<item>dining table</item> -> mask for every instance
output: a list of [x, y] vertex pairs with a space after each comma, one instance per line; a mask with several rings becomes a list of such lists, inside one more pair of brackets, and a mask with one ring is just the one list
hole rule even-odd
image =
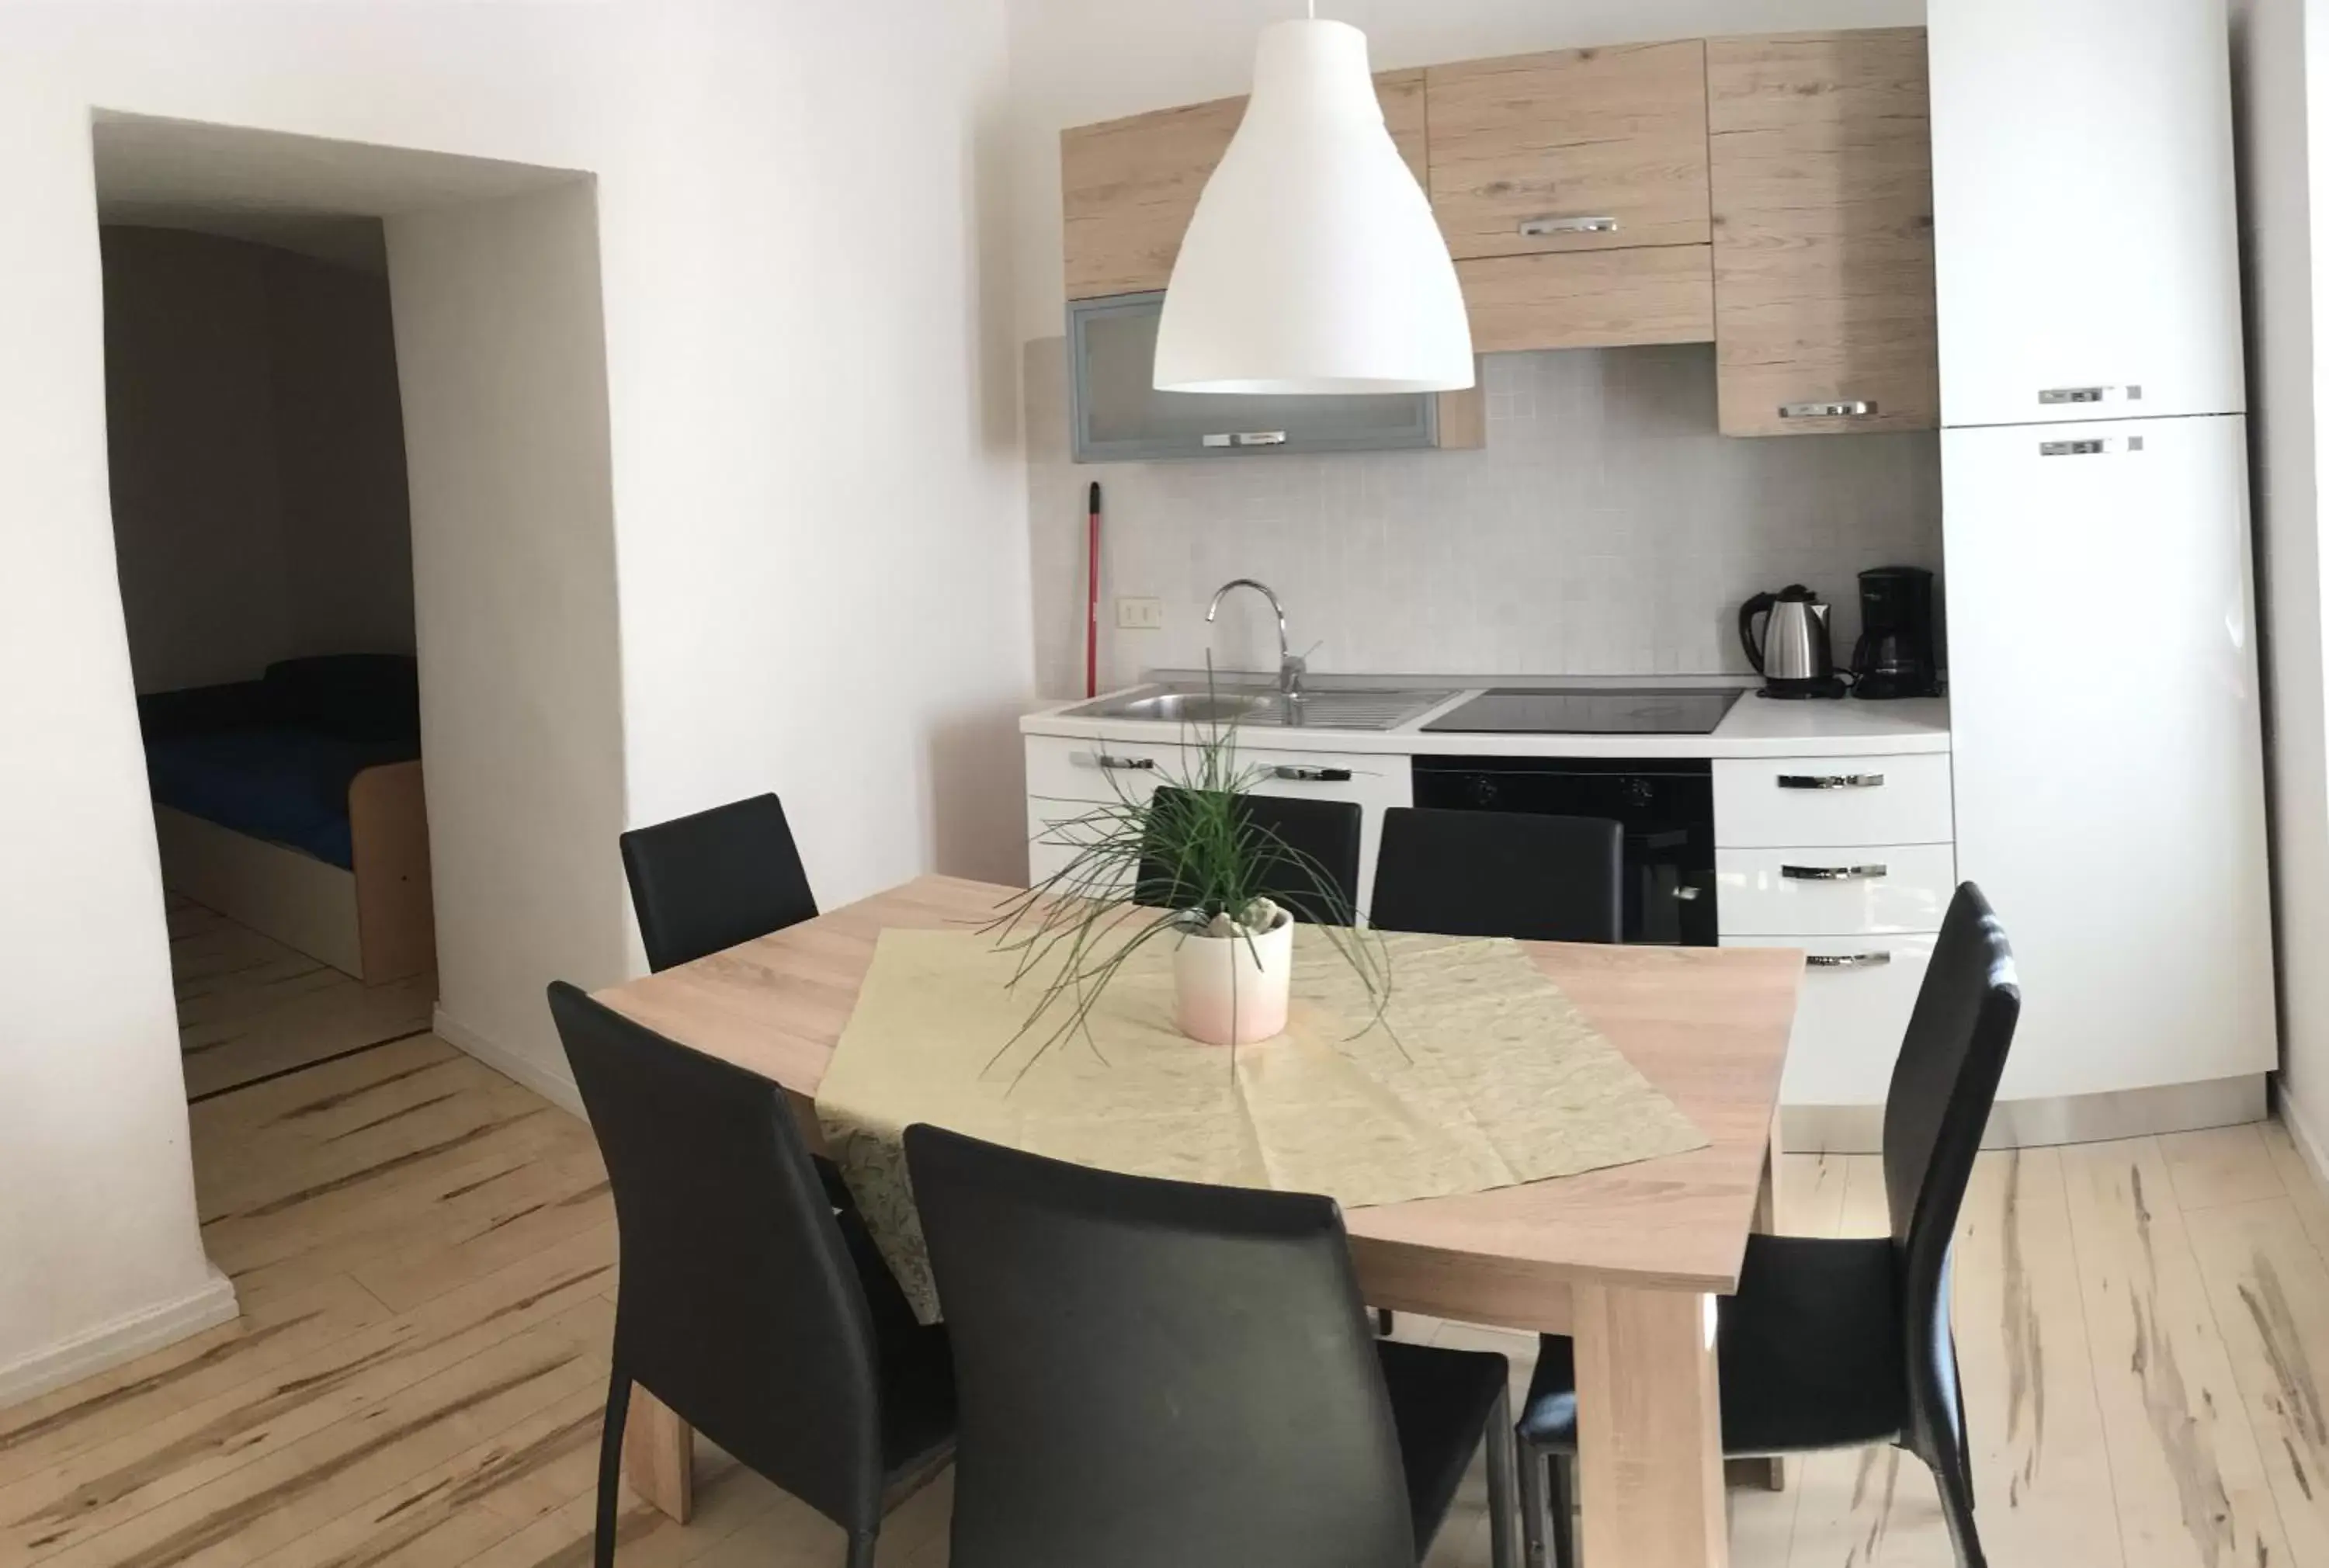
[[[1627, 1164], [1484, 1191], [1353, 1208], [1344, 1216], [1356, 1276], [1369, 1306], [1495, 1328], [1565, 1335], [1574, 1340], [1583, 1555], [1635, 1568], [1721, 1568], [1728, 1553], [1716, 1366], [1716, 1298], [1736, 1291], [1749, 1235], [1777, 1227], [1777, 1099], [1804, 962], [1794, 950], [1524, 943], [1522, 949], [1597, 1029], [1704, 1134], [1704, 1147]], [[760, 1075], [787, 1091], [812, 1149], [823, 1149], [815, 1099], [885, 929], [977, 929], [1023, 889], [931, 874], [715, 954], [597, 992], [599, 1000], [675, 1041]], [[693, 1432], [673, 1412], [636, 1388], [625, 1445], [626, 1474], [642, 1498], [683, 1521], [693, 1506]]]

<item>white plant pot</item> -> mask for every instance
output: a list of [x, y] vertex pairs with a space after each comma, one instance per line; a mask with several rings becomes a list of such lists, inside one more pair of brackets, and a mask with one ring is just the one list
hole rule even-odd
[[1284, 1032], [1287, 1018], [1294, 921], [1282, 911], [1276, 927], [1253, 937], [1189, 934], [1180, 937], [1174, 956], [1176, 1021], [1181, 1031], [1193, 1039], [1214, 1045], [1244, 1045], [1268, 1039]]

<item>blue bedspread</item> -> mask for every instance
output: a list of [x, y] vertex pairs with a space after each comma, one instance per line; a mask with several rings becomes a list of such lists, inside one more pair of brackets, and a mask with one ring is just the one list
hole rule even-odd
[[348, 786], [363, 768], [415, 756], [412, 746], [396, 741], [356, 740], [296, 728], [256, 728], [156, 737], [146, 744], [148, 775], [155, 801], [235, 831], [294, 846], [341, 868], [353, 869], [353, 847], [347, 803]]
[[417, 671], [410, 655], [341, 654], [284, 661], [269, 667], [261, 680], [147, 694], [138, 701], [154, 800], [242, 833], [290, 845], [342, 868], [354, 869], [347, 794], [354, 776], [367, 767], [417, 758], [420, 754]]

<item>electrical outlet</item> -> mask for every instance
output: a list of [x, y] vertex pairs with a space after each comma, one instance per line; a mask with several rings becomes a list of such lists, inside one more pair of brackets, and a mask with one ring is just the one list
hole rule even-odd
[[1116, 601], [1117, 624], [1119, 629], [1162, 629], [1164, 624], [1164, 612], [1161, 599], [1150, 597], [1118, 597]]

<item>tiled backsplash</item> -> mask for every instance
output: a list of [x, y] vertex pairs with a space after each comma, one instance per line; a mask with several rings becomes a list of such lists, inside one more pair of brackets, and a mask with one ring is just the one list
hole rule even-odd
[[[1146, 668], [1202, 665], [1209, 645], [1221, 668], [1272, 667], [1276, 639], [1259, 597], [1239, 594], [1212, 628], [1202, 617], [1216, 587], [1240, 575], [1268, 581], [1286, 603], [1295, 644], [1322, 671], [1567, 674], [1738, 672], [1747, 669], [1735, 632], [1737, 605], [1754, 592], [1803, 581], [1834, 602], [1837, 659], [1846, 659], [1857, 633], [1857, 571], [1883, 564], [1941, 565], [1938, 439], [1929, 435], [1731, 439], [1717, 435], [1713, 350], [1708, 345], [1497, 355], [1485, 360], [1488, 427], [1485, 451], [1246, 457], [1183, 463], [1076, 466], [1068, 459], [1064, 344], [1058, 338], [1029, 344], [1026, 385], [1038, 674], [1047, 695], [1080, 691], [1084, 602], [1084, 485], [1098, 479], [1105, 489], [1100, 685], [1123, 684]], [[1117, 631], [1113, 603], [1120, 595], [1163, 600], [1164, 630]]]

